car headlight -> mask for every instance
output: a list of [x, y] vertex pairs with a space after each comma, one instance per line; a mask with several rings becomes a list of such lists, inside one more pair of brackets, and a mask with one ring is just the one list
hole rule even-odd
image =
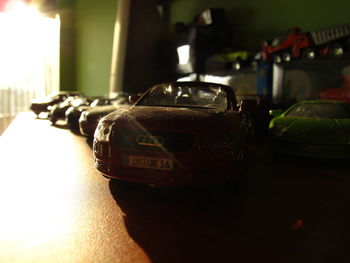
[[79, 122], [86, 121], [87, 120], [88, 112], [87, 111], [83, 111], [81, 115], [80, 114]]
[[271, 132], [275, 134], [276, 135], [280, 136], [287, 130], [288, 126], [282, 123], [275, 123], [274, 125], [270, 126], [270, 128]]
[[103, 141], [108, 142], [109, 140], [110, 135], [112, 130], [112, 123], [100, 121], [96, 129], [94, 134], [94, 138], [99, 141]]
[[74, 111], [76, 109], [74, 107], [70, 107], [66, 110], [65, 115], [66, 117]]

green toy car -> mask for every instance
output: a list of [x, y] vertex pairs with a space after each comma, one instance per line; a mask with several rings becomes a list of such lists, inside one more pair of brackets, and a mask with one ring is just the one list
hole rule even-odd
[[270, 123], [269, 130], [271, 136], [272, 148], [275, 153], [304, 157], [334, 159], [350, 159], [350, 104], [338, 101], [314, 100], [309, 100], [297, 103], [285, 111], [279, 110], [271, 110], [270, 114], [273, 118]]

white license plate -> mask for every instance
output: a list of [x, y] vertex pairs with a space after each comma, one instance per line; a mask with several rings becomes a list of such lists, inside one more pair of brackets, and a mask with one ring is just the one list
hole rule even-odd
[[169, 159], [162, 158], [158, 158], [139, 156], [128, 156], [128, 166], [136, 167], [141, 168], [155, 169], [162, 170], [170, 171], [173, 170], [173, 160]]

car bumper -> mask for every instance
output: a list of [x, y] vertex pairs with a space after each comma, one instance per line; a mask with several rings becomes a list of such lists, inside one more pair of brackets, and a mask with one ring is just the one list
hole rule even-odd
[[[95, 167], [103, 174], [107, 177], [118, 179], [124, 181], [148, 184], [156, 185], [181, 186], [222, 184], [235, 181], [242, 176], [244, 162], [239, 155], [240, 151], [219, 151], [207, 150], [172, 153], [166, 153], [159, 151], [138, 151], [134, 149], [121, 149], [117, 151], [113, 150], [108, 143], [98, 142], [95, 139], [94, 144]], [[148, 168], [133, 167], [128, 165], [128, 156], [145, 156], [153, 158], [163, 158], [173, 160], [173, 169], [170, 171]]]

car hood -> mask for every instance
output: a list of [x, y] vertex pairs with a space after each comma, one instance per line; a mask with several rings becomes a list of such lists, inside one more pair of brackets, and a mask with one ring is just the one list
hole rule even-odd
[[105, 106], [98, 106], [89, 108], [87, 111], [89, 114], [97, 114], [103, 112], [110, 112], [117, 109], [117, 107], [109, 105]]
[[198, 130], [202, 131], [209, 130], [213, 130], [210, 128], [221, 129], [225, 131], [231, 128], [235, 128], [239, 127], [240, 123], [238, 116], [234, 114], [220, 111], [214, 109], [192, 108], [159, 107], [154, 106], [134, 106], [127, 109], [116, 111], [111, 113], [104, 118], [105, 121], [113, 121], [117, 126], [125, 128], [126, 127], [142, 129], [144, 128], [152, 130], [170, 130], [174, 131], [179, 130], [183, 131], [188, 130]]
[[282, 123], [282, 125], [285, 125], [283, 135], [284, 138], [297, 141], [306, 142], [330, 144], [335, 143], [344, 143], [344, 141], [348, 141], [349, 135], [348, 137], [350, 126], [350, 120], [346, 119], [313, 119], [299, 118], [295, 118], [287, 123]]

